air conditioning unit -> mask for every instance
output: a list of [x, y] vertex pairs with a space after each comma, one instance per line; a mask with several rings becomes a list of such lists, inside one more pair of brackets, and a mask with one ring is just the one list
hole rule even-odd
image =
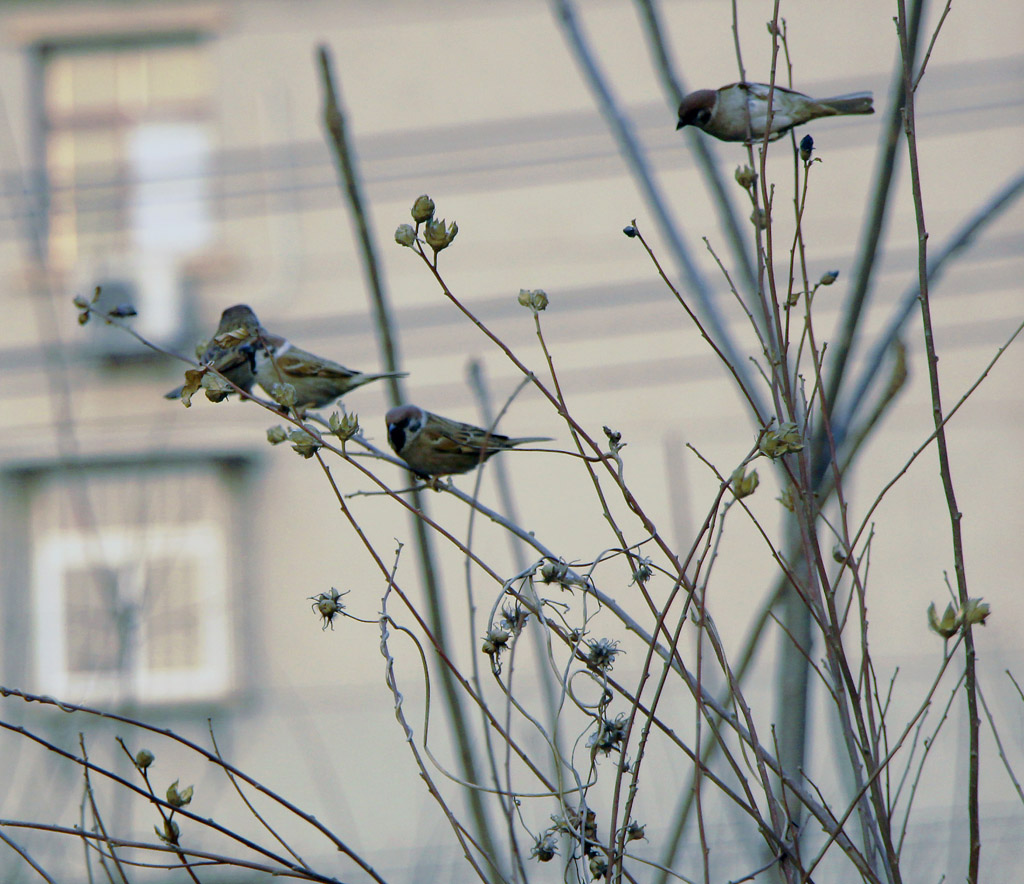
[[[139, 255], [106, 258], [81, 275], [83, 282], [76, 292], [90, 299], [97, 287], [101, 290], [95, 306], [100, 313], [126, 306], [133, 308], [136, 315], [121, 320], [138, 334], [155, 345], [172, 350], [180, 349], [188, 336], [187, 321], [187, 294], [180, 270], [180, 258], [174, 254], [144, 253]], [[84, 328], [91, 354], [119, 361], [153, 357], [157, 354], [121, 329], [102, 322], [97, 317]]]

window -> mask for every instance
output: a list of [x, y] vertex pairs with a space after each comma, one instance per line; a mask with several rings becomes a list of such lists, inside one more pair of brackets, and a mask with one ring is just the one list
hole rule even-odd
[[220, 698], [232, 687], [232, 638], [229, 617], [229, 538], [232, 514], [230, 484], [218, 466], [163, 465], [56, 470], [39, 476], [30, 491], [36, 680], [42, 692], [74, 700], [155, 702], [198, 701]]
[[[203, 40], [196, 38], [136, 38], [131, 39], [44, 44], [39, 48], [45, 164], [48, 188], [47, 256], [52, 269], [65, 275], [86, 295], [97, 283], [110, 291], [111, 304], [128, 300], [138, 309], [137, 330], [165, 345], [175, 343], [184, 319], [181, 267], [183, 260], [209, 244], [212, 234], [209, 202], [211, 74]], [[123, 342], [125, 336], [107, 335], [106, 342]]]

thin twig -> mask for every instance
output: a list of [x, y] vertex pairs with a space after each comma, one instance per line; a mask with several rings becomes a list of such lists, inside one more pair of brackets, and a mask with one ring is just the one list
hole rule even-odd
[[728, 328], [715, 303], [712, 291], [691, 254], [680, 232], [681, 227], [673, 218], [660, 192], [656, 186], [644, 155], [628, 121], [620, 110], [582, 35], [571, 0], [550, 0], [558, 24], [608, 124], [616, 138], [623, 156], [630, 168], [662, 235], [668, 244], [690, 288], [697, 300], [698, 309], [716, 340], [759, 404], [755, 411], [763, 412], [757, 390], [750, 381], [747, 368], [735, 346]]
[[[718, 218], [741, 274], [744, 284], [748, 290], [753, 290], [756, 284], [755, 274], [746, 242], [740, 227], [740, 222], [722, 176], [717, 156], [709, 139], [691, 127], [685, 134], [718, 212]], [[656, 6], [656, 0], [636, 0], [654, 61], [673, 113], [681, 102], [685, 94], [663, 36], [663, 30]]]
[[937, 39], [945, 21], [951, 9], [952, 0], [947, 0], [945, 7], [935, 28], [920, 66], [917, 76], [914, 80], [912, 91], [916, 92], [923, 76]]
[[[349, 146], [329, 49], [322, 44], [317, 50], [324, 93], [324, 122], [329, 134], [340, 176], [356, 223], [376, 321], [378, 337], [388, 371], [395, 371], [398, 365], [397, 345], [392, 330], [394, 326], [387, 300], [352, 153]], [[413, 526], [433, 631], [442, 642], [447, 642], [448, 620], [445, 611], [444, 598], [439, 585], [432, 547], [426, 527], [420, 519], [413, 519]], [[477, 767], [471, 739], [458, 691], [446, 668], [441, 669], [441, 679], [454, 734], [459, 747], [459, 757], [465, 776], [473, 781], [477, 778]], [[476, 793], [467, 796], [480, 836], [490, 850], [493, 846], [493, 839], [487, 814]], [[388, 378], [391, 406], [402, 404], [403, 396], [399, 378]], [[426, 504], [419, 489], [413, 491], [414, 508], [423, 513]]]

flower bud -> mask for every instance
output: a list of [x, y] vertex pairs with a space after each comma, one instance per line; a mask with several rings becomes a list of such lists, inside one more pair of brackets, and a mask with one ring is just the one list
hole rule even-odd
[[760, 206], [753, 209], [749, 219], [759, 231], [766, 229], [768, 221], [766, 212]]
[[292, 443], [292, 449], [308, 460], [323, 446], [314, 437], [305, 431], [296, 429], [289, 431], [288, 438]]
[[962, 622], [968, 625], [984, 625], [991, 611], [990, 605], [984, 602], [980, 599], [969, 599], [967, 603], [962, 607], [958, 615]]
[[172, 807], [179, 808], [185, 806], [191, 802], [193, 795], [193, 786], [190, 786], [183, 790], [178, 789], [179, 780], [175, 780], [168, 788], [166, 792], [166, 800]]
[[747, 475], [745, 471], [745, 466], [740, 465], [732, 474], [730, 478], [730, 487], [734, 495], [738, 499], [742, 499], [753, 494], [759, 484], [759, 477], [757, 471], [753, 470]]
[[810, 161], [814, 147], [814, 142], [811, 135], [807, 134], [800, 140], [799, 147], [800, 157], [803, 162], [806, 163]]
[[549, 303], [549, 299], [546, 293], [542, 290], [529, 290], [521, 289], [517, 299], [522, 306], [528, 307], [536, 313], [545, 309]]
[[296, 392], [293, 385], [286, 383], [274, 383], [271, 388], [270, 392], [271, 398], [279, 404], [286, 407], [292, 407], [296, 400]]
[[203, 374], [201, 385], [208, 399], [213, 402], [221, 402], [234, 391], [234, 387], [226, 380], [210, 372]]
[[735, 168], [735, 179], [744, 189], [748, 190], [753, 186], [757, 179], [757, 174], [751, 167], [745, 166]]
[[846, 549], [842, 542], [838, 541], [833, 545], [832, 552], [832, 556], [835, 561], [840, 564], [847, 564], [852, 566], [854, 564], [854, 560], [852, 556]]
[[414, 246], [416, 239], [416, 234], [412, 225], [406, 224], [402, 224], [397, 227], [394, 237], [397, 243], [403, 246], [410, 247]]
[[638, 235], [638, 231], [634, 225], [628, 225], [623, 228], [623, 232], [627, 237], [632, 238], [636, 237]]
[[840, 270], [830, 270], [823, 274], [819, 281], [819, 285], [824, 286], [832, 285], [838, 277]]
[[146, 749], [142, 749], [135, 755], [134, 762], [135, 766], [141, 771], [145, 771], [155, 760], [155, 755], [150, 751]]
[[960, 624], [957, 621], [957, 613], [954, 609], [951, 603], [948, 604], [941, 618], [937, 614], [935, 604], [931, 603], [927, 610], [929, 626], [932, 630], [947, 640], [958, 632]]
[[159, 838], [166, 843], [174, 845], [178, 844], [180, 833], [180, 829], [178, 825], [174, 820], [166, 819], [162, 831], [154, 825], [154, 830]]
[[267, 441], [272, 445], [277, 445], [287, 440], [287, 433], [283, 427], [279, 425], [267, 429]]
[[629, 841], [640, 840], [645, 839], [645, 825], [632, 820], [627, 827], [626, 832], [626, 840]]
[[781, 493], [776, 499], [784, 507], [791, 512], [795, 512], [795, 501], [792, 486], [788, 486], [783, 489]]
[[418, 224], [428, 221], [433, 218], [435, 207], [434, 201], [427, 195], [421, 195], [415, 201], [411, 210], [411, 214], [414, 220]]

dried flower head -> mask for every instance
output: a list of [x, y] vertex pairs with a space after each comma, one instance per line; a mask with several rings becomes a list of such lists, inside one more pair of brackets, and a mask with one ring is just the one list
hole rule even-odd
[[329, 624], [334, 630], [334, 618], [343, 612], [345, 605], [339, 600], [349, 592], [340, 593], [332, 586], [330, 593], [322, 592], [317, 596], [308, 598], [313, 602], [312, 608], [322, 617], [322, 629], [326, 630]]
[[510, 637], [510, 632], [506, 629], [499, 627], [492, 627], [487, 633], [483, 640], [482, 651], [486, 655], [494, 657], [498, 656], [508, 645]]
[[500, 626], [514, 634], [519, 634], [526, 624], [529, 618], [529, 613], [518, 603], [515, 604], [503, 606], [500, 621]]
[[598, 721], [597, 729], [587, 742], [587, 747], [603, 753], [607, 756], [611, 752], [619, 749], [625, 737], [628, 718], [623, 712], [613, 719], [603, 717]]
[[652, 560], [648, 557], [639, 557], [637, 566], [633, 573], [631, 584], [645, 584], [653, 575]]
[[267, 440], [272, 445], [276, 445], [286, 441], [288, 437], [287, 432], [284, 427], [278, 425], [267, 429]]
[[621, 652], [618, 646], [618, 641], [607, 638], [586, 640], [589, 650], [586, 657], [587, 663], [594, 669], [605, 672], [612, 670], [615, 658]]
[[538, 836], [531, 851], [531, 857], [537, 859], [541, 862], [547, 862], [554, 858], [557, 854], [558, 848], [558, 844], [556, 836], [550, 829]]
[[458, 233], [457, 223], [453, 222], [446, 227], [445, 220], [432, 219], [426, 222], [424, 233], [424, 238], [435, 254], [449, 246]]
[[568, 573], [568, 565], [563, 561], [546, 560], [542, 566], [540, 571], [543, 582], [547, 584], [556, 583], [565, 584]]
[[340, 439], [343, 444], [359, 433], [361, 429], [359, 424], [358, 415], [354, 413], [348, 413], [341, 415], [337, 412], [333, 412], [330, 416], [328, 422], [332, 433]]
[[774, 459], [790, 453], [802, 450], [803, 446], [803, 441], [795, 422], [787, 422], [779, 425], [776, 429], [766, 431], [761, 437], [759, 444], [760, 451], [770, 458]]
[[644, 840], [646, 839], [645, 832], [645, 825], [641, 824], [636, 821], [631, 821], [626, 828], [626, 841]]

